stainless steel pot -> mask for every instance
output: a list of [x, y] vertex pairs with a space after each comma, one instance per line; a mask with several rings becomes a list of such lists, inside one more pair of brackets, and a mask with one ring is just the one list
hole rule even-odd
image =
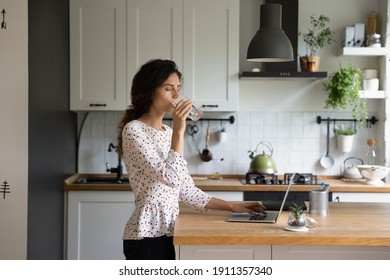
[[[250, 155], [248, 156], [253, 160], [251, 160], [249, 172], [252, 173], [256, 173], [273, 174], [277, 172], [276, 165], [273, 159], [272, 160], [273, 149], [271, 143], [267, 141], [262, 141], [257, 144], [255, 151], [249, 151]], [[263, 148], [262, 154], [259, 154], [255, 156], [254, 155], [257, 151], [259, 145], [262, 145], [263, 147], [268, 149], [268, 153], [267, 155], [265, 151]]]

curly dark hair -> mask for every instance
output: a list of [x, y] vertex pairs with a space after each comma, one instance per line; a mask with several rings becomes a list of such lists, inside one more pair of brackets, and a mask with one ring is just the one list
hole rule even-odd
[[131, 101], [132, 105], [125, 111], [121, 120], [118, 125], [118, 134], [117, 138], [118, 144], [116, 148], [117, 153], [121, 156], [123, 155], [122, 142], [122, 132], [125, 125], [131, 121], [139, 118], [144, 114], [148, 112], [152, 104], [156, 89], [164, 83], [172, 73], [176, 73], [181, 80], [182, 75], [174, 62], [170, 60], [155, 59], [147, 62], [143, 65], [141, 67], [133, 78], [131, 90]]

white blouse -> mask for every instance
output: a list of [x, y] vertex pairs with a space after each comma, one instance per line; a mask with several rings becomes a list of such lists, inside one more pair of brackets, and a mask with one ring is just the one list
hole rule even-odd
[[134, 120], [125, 125], [122, 133], [123, 139], [123, 159], [128, 173], [130, 184], [135, 195], [135, 204], [136, 208], [126, 225], [124, 230], [123, 239], [141, 239], [144, 237], [156, 237], [164, 235], [171, 236], [173, 235], [175, 220], [179, 213], [179, 199], [191, 207], [199, 211], [206, 211], [205, 206], [212, 197], [196, 187], [187, 169], [187, 162], [182, 156], [171, 148], [171, 144], [172, 130], [169, 126], [163, 125], [164, 131], [157, 130], [137, 120]]

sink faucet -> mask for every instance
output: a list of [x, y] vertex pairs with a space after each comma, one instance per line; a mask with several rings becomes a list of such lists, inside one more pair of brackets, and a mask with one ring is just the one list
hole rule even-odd
[[[116, 167], [110, 168], [110, 166], [108, 162], [106, 164], [106, 171], [112, 173], [116, 173], [117, 175], [116, 177], [118, 181], [122, 180], [123, 174], [122, 160], [120, 155], [118, 153], [118, 166]], [[108, 148], [108, 152], [112, 152], [114, 148], [115, 150], [116, 148], [116, 146], [112, 143], [110, 143]]]

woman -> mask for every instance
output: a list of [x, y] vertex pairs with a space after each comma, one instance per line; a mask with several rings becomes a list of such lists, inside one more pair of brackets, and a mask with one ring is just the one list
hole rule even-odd
[[[207, 209], [215, 209], [251, 213], [264, 212], [264, 208], [260, 203], [246, 202], [234, 204], [223, 200], [211, 197], [196, 187], [186, 167], [187, 163], [183, 157], [184, 135], [186, 124], [186, 118], [190, 111], [193, 103], [189, 100], [182, 101], [174, 107], [171, 103], [180, 96], [181, 84], [181, 74], [172, 60], [151, 60], [142, 66], [133, 79], [131, 91], [132, 104], [125, 114], [119, 125], [118, 144], [117, 151], [124, 161], [135, 198], [136, 209], [126, 224], [123, 237], [124, 243], [124, 253], [127, 259], [175, 259], [175, 252], [173, 242], [173, 235], [175, 220], [179, 213], [179, 200], [200, 211], [207, 211]], [[173, 117], [173, 129], [163, 123], [163, 117], [166, 112], [171, 112]]]

